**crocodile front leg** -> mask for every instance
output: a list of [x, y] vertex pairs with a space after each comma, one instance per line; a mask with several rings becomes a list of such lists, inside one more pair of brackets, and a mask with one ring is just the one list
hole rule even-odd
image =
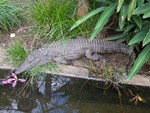
[[63, 64], [71, 64], [71, 62], [70, 61], [65, 59], [62, 57], [56, 57], [52, 59], [55, 60], [53, 61]]
[[96, 53], [92, 54], [94, 53], [90, 50], [92, 49], [87, 49], [85, 53], [85, 56], [89, 59], [93, 61], [98, 61], [99, 60], [105, 62], [106, 62], [105, 58], [102, 56]]

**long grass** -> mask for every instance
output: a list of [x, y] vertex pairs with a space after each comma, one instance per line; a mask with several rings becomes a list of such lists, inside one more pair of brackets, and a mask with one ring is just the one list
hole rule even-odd
[[73, 38], [80, 35], [84, 35], [89, 33], [92, 27], [91, 26], [93, 25], [92, 21], [90, 22], [85, 23], [84, 25], [77, 28], [70, 32], [69, 30], [73, 24], [74, 24], [77, 19], [77, 1], [71, 0], [50, 0], [46, 3], [42, 1], [44, 0], [34, 0], [34, 1], [31, 5], [31, 13], [33, 21], [34, 21], [38, 24], [35, 27], [35, 33], [37, 33], [37, 36], [42, 38], [42, 40], [47, 40], [49, 41], [63, 39]]
[[0, 31], [4, 33], [14, 29], [16, 27], [20, 26], [21, 24], [21, 20], [22, 16], [21, 14], [21, 10], [15, 3], [10, 1], [11, 0], [0, 0]]

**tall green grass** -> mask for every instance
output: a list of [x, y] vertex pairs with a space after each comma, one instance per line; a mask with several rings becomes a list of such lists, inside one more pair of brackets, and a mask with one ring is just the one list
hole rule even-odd
[[65, 39], [75, 37], [79, 35], [83, 35], [89, 33], [93, 25], [92, 21], [90, 22], [85, 23], [85, 25], [79, 27], [70, 32], [69, 30], [70, 28], [77, 19], [76, 17], [77, 11], [77, 1], [71, 0], [49, 0], [48, 3], [43, 2], [43, 0], [34, 0], [34, 2], [32, 2], [31, 9], [31, 13], [33, 21], [34, 21], [38, 24], [35, 27], [37, 35], [43, 39], [50, 40], [50, 41], [53, 40]]
[[13, 2], [9, 0], [0, 0], [0, 32], [4, 33], [14, 29], [16, 27], [20, 26], [21, 24], [21, 20], [22, 16], [21, 13], [21, 9]]

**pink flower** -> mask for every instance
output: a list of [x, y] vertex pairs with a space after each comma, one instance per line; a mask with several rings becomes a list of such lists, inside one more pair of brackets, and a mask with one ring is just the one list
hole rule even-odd
[[12, 84], [13, 88], [14, 87], [16, 86], [18, 81], [22, 82], [23, 83], [27, 81], [24, 79], [18, 79], [16, 74], [14, 73], [12, 73], [8, 78], [2, 81], [2, 84], [10, 84], [8, 83]]
[[18, 32], [22, 32], [26, 33], [27, 31], [28, 30], [24, 28], [20, 28], [20, 30], [19, 28], [17, 32], [20, 33]]

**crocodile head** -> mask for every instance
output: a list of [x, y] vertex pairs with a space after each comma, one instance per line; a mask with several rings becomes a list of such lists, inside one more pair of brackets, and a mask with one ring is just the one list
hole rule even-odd
[[41, 55], [38, 54], [34, 52], [32, 53], [31, 53], [19, 67], [15, 69], [15, 73], [18, 74], [23, 73], [21, 72], [27, 71], [27, 70], [32, 68], [36, 66], [42, 65], [48, 63], [49, 60], [50, 62], [50, 59], [46, 59]]

